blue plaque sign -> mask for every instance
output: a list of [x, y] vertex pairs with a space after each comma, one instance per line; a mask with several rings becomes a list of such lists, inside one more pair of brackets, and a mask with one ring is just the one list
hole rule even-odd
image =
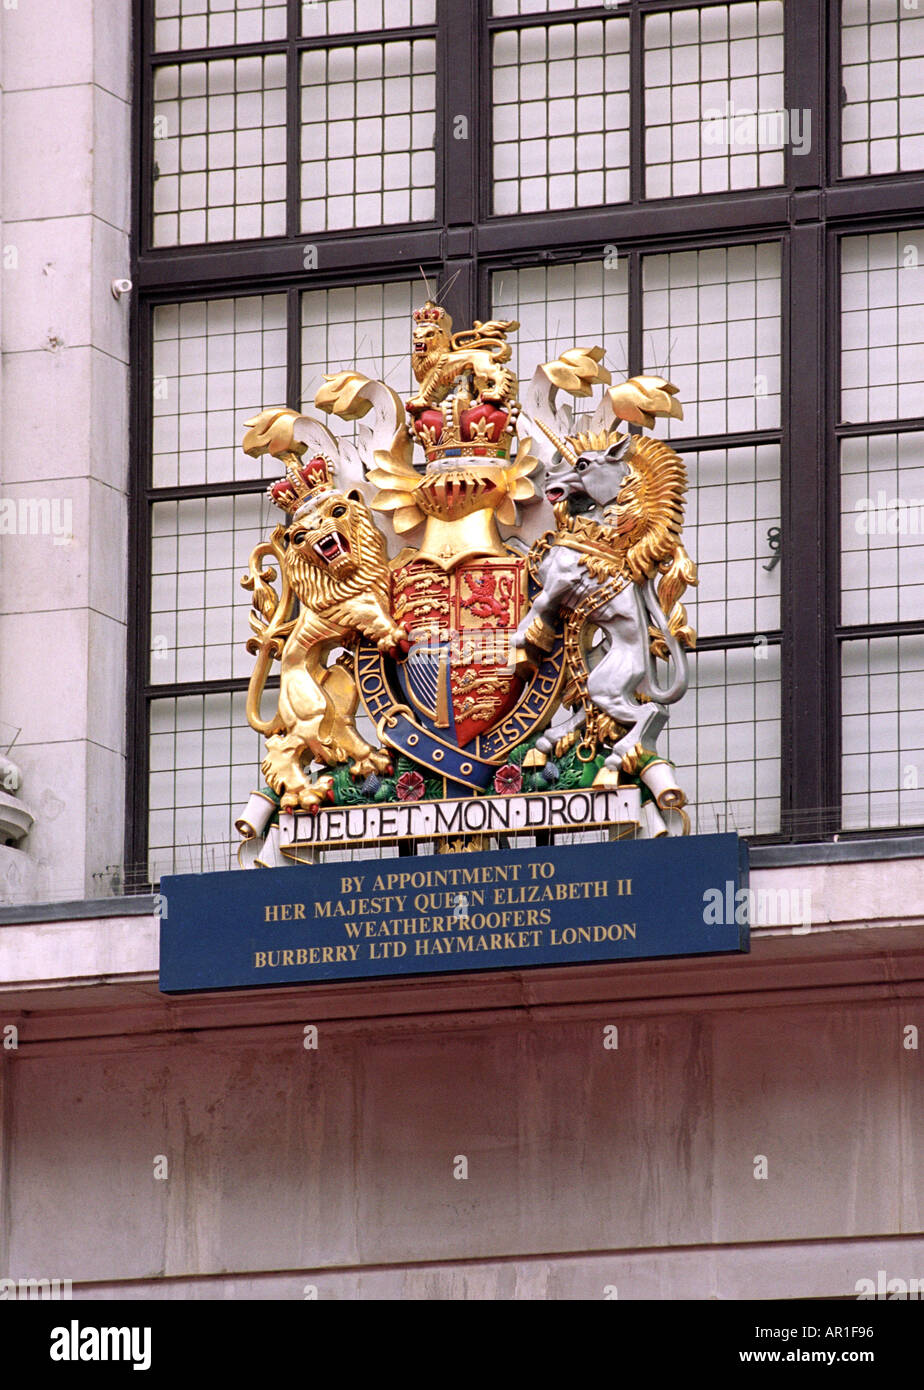
[[734, 833], [411, 858], [358, 860], [257, 871], [168, 876], [161, 882], [160, 989], [168, 993], [315, 983], [381, 977], [555, 966], [617, 960], [748, 951], [747, 846]]

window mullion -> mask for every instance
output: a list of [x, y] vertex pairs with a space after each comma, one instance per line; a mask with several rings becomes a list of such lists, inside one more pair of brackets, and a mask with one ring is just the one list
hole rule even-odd
[[827, 516], [827, 487], [824, 371], [827, 322], [825, 236], [822, 224], [797, 225], [791, 233], [788, 270], [784, 283], [784, 360], [789, 359], [785, 385], [781, 504], [782, 555], [781, 578], [782, 672], [782, 828], [799, 840], [816, 838], [825, 832], [823, 810], [836, 807], [837, 721], [832, 703], [836, 685], [831, 668], [832, 651], [829, 571], [838, 559], [831, 551]]

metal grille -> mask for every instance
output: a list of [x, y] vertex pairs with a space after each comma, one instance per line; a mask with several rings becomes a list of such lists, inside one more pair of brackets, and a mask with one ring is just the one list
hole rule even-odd
[[154, 244], [158, 246], [284, 235], [286, 226], [286, 138], [285, 115], [286, 63], [282, 54], [160, 66], [155, 81], [154, 126], [157, 153], [154, 168]]
[[783, 43], [783, 5], [780, 0], [762, 0], [758, 3], [741, 3], [647, 15], [644, 24], [645, 61], [646, 189], [648, 197], [656, 198], [776, 185], [784, 182], [784, 148], [790, 133], [792, 110], [784, 106]]
[[917, 228], [906, 231], [845, 238], [842, 245], [841, 323], [841, 419], [858, 422], [914, 417], [922, 413], [921, 404], [924, 376], [924, 230]]
[[265, 0], [154, 0], [154, 46], [159, 51], [238, 45], [282, 38], [286, 31], [286, 4]]
[[842, 174], [850, 178], [924, 168], [924, 14], [913, 0], [842, 0], [841, 56], [842, 66]]
[[843, 711], [843, 823], [846, 829], [858, 829], [921, 825], [924, 814], [924, 635], [849, 641], [843, 647], [842, 689]]
[[565, 209], [626, 201], [629, 195], [629, 21], [616, 19], [501, 31], [493, 39], [493, 119], [494, 211], [499, 214]]
[[431, 39], [316, 50], [302, 55], [302, 102], [301, 225], [304, 232], [346, 229], [433, 219], [435, 208], [435, 42]]
[[668, 421], [670, 435], [696, 436], [778, 427], [780, 418], [780, 250], [778, 242], [644, 257], [644, 344], [646, 369], [683, 384], [684, 421]]

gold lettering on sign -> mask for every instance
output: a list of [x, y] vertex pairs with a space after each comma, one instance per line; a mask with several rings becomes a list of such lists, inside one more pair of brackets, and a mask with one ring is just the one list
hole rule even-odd
[[305, 903], [286, 903], [266, 905], [264, 910], [265, 914], [264, 921], [288, 921], [305, 919]]
[[356, 963], [359, 947], [351, 944], [341, 944], [334, 946], [327, 945], [287, 950], [277, 950], [255, 951], [254, 956], [254, 969], [268, 968], [272, 969], [295, 965], [318, 964], [337, 964]]
[[635, 923], [613, 924], [600, 926], [558, 929], [553, 927], [550, 932], [550, 946], [571, 946], [577, 944], [588, 944], [606, 941], [620, 941], [624, 939], [637, 939], [637, 930]]

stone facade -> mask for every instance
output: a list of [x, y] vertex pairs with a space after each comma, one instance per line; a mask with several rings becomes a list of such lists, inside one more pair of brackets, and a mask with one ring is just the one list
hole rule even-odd
[[[3, 1051], [3, 1209], [12, 1213], [0, 1277], [72, 1279], [76, 1298], [317, 1298], [547, 1299], [732, 1298], [851, 1297], [860, 1279], [924, 1277], [924, 1154], [920, 1126], [924, 1079], [912, 1027], [922, 1027], [924, 858], [755, 871], [756, 891], [811, 893], [815, 918], [809, 931], [758, 926], [750, 956], [646, 962], [166, 999], [156, 988], [157, 919], [151, 915], [6, 926], [0, 930], [0, 1020], [18, 1027], [18, 1049]], [[317, 1025], [317, 1048], [305, 1048], [305, 1024]], [[616, 1024], [618, 1048], [604, 1047], [605, 1028]]]
[[29, 862], [0, 864], [0, 901], [99, 897], [123, 859], [127, 534], [129, 296], [113, 298], [112, 280], [130, 276], [131, 143], [130, 138], [131, 8], [128, 0], [102, 5], [80, 0], [63, 7], [52, 0], [31, 0], [2, 12], [2, 247], [0, 498], [15, 505], [16, 529], [0, 538], [0, 642], [4, 671], [0, 694], [0, 749], [15, 736], [15, 758], [23, 773], [22, 794], [36, 819], [19, 851]]

